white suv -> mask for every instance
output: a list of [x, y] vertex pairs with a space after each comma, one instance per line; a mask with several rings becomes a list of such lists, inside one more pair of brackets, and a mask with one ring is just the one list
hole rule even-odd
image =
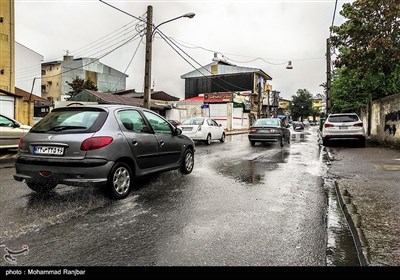
[[322, 131], [322, 135], [323, 145], [326, 146], [328, 145], [329, 141], [340, 140], [346, 140], [352, 141], [357, 140], [361, 147], [365, 147], [365, 131], [363, 123], [357, 114], [353, 113], [342, 113], [340, 114], [329, 114], [324, 124]]

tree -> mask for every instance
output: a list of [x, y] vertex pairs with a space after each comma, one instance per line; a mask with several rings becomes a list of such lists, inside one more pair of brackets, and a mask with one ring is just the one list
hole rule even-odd
[[400, 93], [400, 0], [356, 0], [355, 2], [343, 4], [343, 8], [340, 14], [347, 19], [341, 26], [335, 26], [330, 30], [334, 33], [331, 38], [332, 45], [338, 49], [339, 53], [334, 63], [337, 68], [333, 75], [332, 90], [332, 110], [339, 111], [358, 110], [360, 106], [364, 106], [372, 99], [380, 98], [391, 94]]
[[306, 89], [298, 89], [295, 96], [294, 94], [292, 97], [292, 102], [289, 107], [291, 112], [292, 118], [296, 120], [300, 117], [303, 121], [303, 118], [307, 118], [308, 116], [312, 115], [313, 111], [312, 102], [312, 94]]
[[73, 89], [67, 93], [70, 97], [69, 96], [68, 100], [80, 92], [85, 89], [97, 91], [98, 89], [97, 87], [92, 80], [89, 79], [85, 81], [86, 80], [82, 79], [78, 76], [77, 76], [70, 82], [66, 81], [66, 83]]

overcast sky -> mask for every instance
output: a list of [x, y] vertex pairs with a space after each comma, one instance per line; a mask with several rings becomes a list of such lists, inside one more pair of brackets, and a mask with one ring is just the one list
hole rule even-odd
[[[324, 92], [320, 84], [326, 81], [326, 42], [334, 14], [335, 0], [267, 0], [225, 1], [219, 0], [171, 1], [103, 0], [106, 2], [136, 17], [144, 16], [148, 5], [153, 5], [153, 21], [155, 25], [193, 11], [195, 18], [181, 18], [162, 25], [159, 29], [170, 38], [172, 47], [156, 33], [153, 44], [152, 76], [156, 90], [162, 90], [174, 96], [184, 99], [184, 81], [180, 76], [193, 70], [193, 66], [205, 65], [211, 62], [216, 51], [229, 62], [241, 66], [259, 68], [274, 78], [269, 82], [274, 90], [281, 91], [281, 97], [290, 98], [299, 89], [307, 89], [314, 95]], [[17, 42], [43, 55], [45, 61], [60, 60], [67, 50], [76, 58], [81, 57], [98, 57], [106, 55], [99, 61], [129, 75], [126, 88], [143, 91], [144, 79], [145, 49], [144, 39], [140, 40], [142, 24], [132, 17], [97, 0], [86, 1], [82, 0], [15, 0], [15, 32]], [[340, 25], [344, 19], [338, 14], [344, 2], [353, 2], [338, 0], [334, 25]], [[137, 34], [134, 40], [117, 49], [117, 47]], [[294, 68], [287, 71], [286, 66], [290, 59]], [[192, 65], [183, 59], [177, 52], [181, 53]]]

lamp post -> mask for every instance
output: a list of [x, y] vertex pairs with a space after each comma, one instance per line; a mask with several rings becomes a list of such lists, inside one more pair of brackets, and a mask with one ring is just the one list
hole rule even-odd
[[143, 98], [144, 102], [143, 104], [144, 108], [150, 109], [151, 104], [151, 75], [152, 53], [152, 37], [156, 29], [160, 26], [169, 22], [185, 17], [192, 18], [196, 15], [193, 13], [188, 13], [174, 18], [163, 22], [157, 25], [153, 30], [152, 25], [153, 17], [153, 9], [150, 4], [147, 8], [146, 43], [145, 67], [144, 84], [144, 94]]
[[150, 86], [151, 82], [151, 74], [152, 52], [152, 37], [156, 29], [160, 26], [166, 23], [185, 17], [192, 18], [196, 15], [193, 13], [187, 13], [183, 15], [179, 16], [163, 22], [159, 24], [153, 29], [153, 8], [150, 4], [147, 8], [147, 19], [146, 21], [141, 18], [137, 17], [101, 0], [99, 1], [111, 7], [132, 17], [141, 21], [146, 22], [146, 44], [145, 65], [144, 88], [144, 102], [143, 106], [148, 109], [150, 109], [151, 94], [151, 90]]

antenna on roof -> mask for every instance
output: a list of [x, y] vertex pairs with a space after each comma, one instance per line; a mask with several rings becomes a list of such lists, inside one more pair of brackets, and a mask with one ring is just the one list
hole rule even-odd
[[62, 50], [66, 52], [66, 56], [70, 55], [69, 54], [69, 50]]

